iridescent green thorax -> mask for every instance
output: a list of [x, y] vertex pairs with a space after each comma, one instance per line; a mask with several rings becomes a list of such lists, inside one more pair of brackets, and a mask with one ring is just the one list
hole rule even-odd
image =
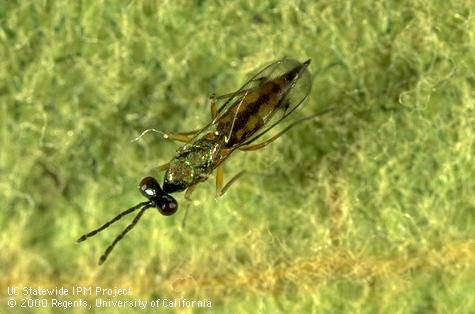
[[220, 148], [218, 142], [204, 138], [203, 138], [195, 142], [187, 144], [177, 150], [175, 156], [171, 161], [168, 169], [165, 175], [163, 189], [166, 193], [170, 193], [183, 190], [199, 182], [205, 181], [213, 169], [219, 155]]

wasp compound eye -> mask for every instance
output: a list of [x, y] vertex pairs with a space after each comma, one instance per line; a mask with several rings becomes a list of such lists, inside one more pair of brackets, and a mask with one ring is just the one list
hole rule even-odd
[[154, 201], [159, 195], [163, 194], [163, 192], [158, 182], [152, 177], [145, 177], [140, 181], [139, 186], [140, 192], [147, 198]]
[[156, 203], [157, 208], [159, 212], [163, 215], [168, 216], [172, 215], [176, 212], [178, 208], [178, 204], [176, 200], [171, 196], [167, 194], [163, 194], [157, 198]]
[[141, 180], [139, 187], [142, 194], [152, 202], [155, 203], [154, 204], [162, 215], [168, 216], [173, 214], [177, 211], [178, 207], [177, 201], [171, 196], [165, 193], [161, 188], [158, 182], [152, 177], [146, 177]]

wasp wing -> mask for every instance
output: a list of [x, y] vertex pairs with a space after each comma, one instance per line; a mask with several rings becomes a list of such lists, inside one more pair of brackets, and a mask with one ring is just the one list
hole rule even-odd
[[312, 81], [308, 68], [309, 60], [303, 63], [288, 58], [284, 58], [273, 63], [272, 71], [272, 75], [266, 76], [262, 81], [261, 86], [268, 82], [277, 82], [282, 88], [277, 92], [275, 101], [280, 104], [264, 119], [265, 123], [254, 133], [238, 144], [233, 147], [235, 149], [252, 143], [260, 138], [267, 137], [276, 126], [282, 123], [295, 111], [299, 108], [311, 91]]
[[[253, 111], [257, 113], [262, 107], [266, 107], [265, 102], [256, 100], [265, 94], [261, 91], [270, 85], [279, 86], [276, 90], [272, 92], [272, 101], [274, 105], [268, 106], [265, 114], [260, 115], [262, 125], [248, 136], [244, 136], [240, 141], [235, 141], [232, 146], [232, 150], [251, 143], [266, 134], [273, 128], [285, 119], [301, 105], [310, 92], [311, 86], [311, 78], [307, 68], [310, 60], [303, 63], [287, 58], [283, 58], [275, 61], [263, 67], [251, 76], [239, 89], [232, 93], [219, 97], [223, 102], [219, 109], [216, 117], [196, 134], [191, 142], [193, 142], [211, 133], [219, 133], [229, 140], [236, 130], [239, 123], [235, 123], [238, 117], [242, 116], [245, 110]], [[223, 125], [224, 119], [230, 122]]]
[[199, 139], [204, 135], [216, 130], [216, 121], [220, 120], [223, 116], [227, 113], [228, 109], [247, 96], [246, 92], [254, 91], [268, 81], [270, 77], [275, 76], [278, 67], [282, 62], [286, 62], [287, 58], [283, 58], [270, 63], [262, 67], [256, 72], [249, 76], [246, 82], [237, 90], [231, 93], [217, 97], [217, 100], [222, 100], [223, 102], [218, 109], [218, 113], [217, 116], [201, 129], [197, 130], [191, 142], [193, 142]]

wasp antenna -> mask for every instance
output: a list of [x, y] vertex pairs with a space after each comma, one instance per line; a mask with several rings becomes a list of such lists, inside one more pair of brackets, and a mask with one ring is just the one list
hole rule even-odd
[[150, 132], [154, 132], [162, 134], [166, 139], [166, 134], [163, 132], [159, 130], [153, 128], [151, 129], [147, 129], [141, 133], [141, 134], [131, 141], [132, 142], [134, 142], [139, 140], [146, 134]]
[[146, 210], [154, 206], [153, 204], [149, 203], [143, 207], [135, 217], [133, 221], [123, 230], [107, 248], [104, 253], [100, 258], [98, 264], [101, 265], [103, 264], [117, 243], [131, 230], [132, 230]]
[[79, 243], [95, 235], [101, 231], [109, 227], [110, 225], [119, 220], [124, 216], [129, 214], [141, 207], [146, 206], [151, 207], [152, 205], [151, 201], [146, 201], [148, 202], [142, 202], [122, 212], [111, 220], [106, 223], [100, 227], [80, 237], [76, 242]]

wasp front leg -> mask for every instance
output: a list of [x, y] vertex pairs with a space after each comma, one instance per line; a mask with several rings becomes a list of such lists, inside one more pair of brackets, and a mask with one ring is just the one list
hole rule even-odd
[[201, 130], [194, 130], [194, 131], [179, 133], [163, 133], [163, 138], [168, 139], [169, 139], [181, 142], [188, 143], [193, 139], [196, 133], [200, 131]]
[[164, 171], [168, 170], [168, 169], [170, 165], [169, 161], [168, 163], [164, 164], [163, 164], [158, 167], [159, 171]]
[[173, 133], [168, 133], [155, 129], [148, 129], [144, 131], [139, 135], [139, 136], [134, 139], [134, 141], [138, 141], [140, 139], [146, 134], [150, 132], [154, 132], [159, 133], [166, 139], [169, 139], [181, 142], [187, 143], [191, 141], [197, 133], [201, 131], [201, 129], [187, 132]]
[[[199, 130], [188, 131], [190, 132], [170, 133], [166, 133], [160, 132], [162, 133], [164, 138], [169, 139], [170, 139], [182, 142], [188, 143], [203, 129], [197, 129]], [[210, 96], [210, 106], [211, 118], [214, 119], [216, 118], [218, 114], [217, 99], [218, 99], [214, 93]]]

